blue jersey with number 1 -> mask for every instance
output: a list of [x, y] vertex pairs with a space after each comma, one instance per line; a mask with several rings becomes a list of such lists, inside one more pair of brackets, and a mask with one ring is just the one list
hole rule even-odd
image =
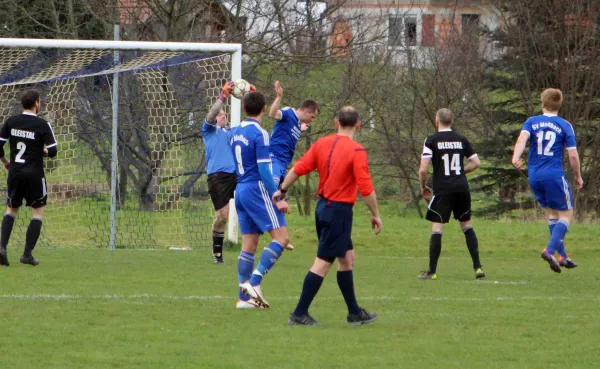
[[530, 181], [540, 181], [550, 179], [559, 178], [564, 176], [563, 161], [563, 155], [564, 149], [576, 149], [576, 141], [574, 131], [572, 125], [567, 121], [562, 118], [555, 115], [546, 114], [529, 118], [524, 124], [522, 130], [528, 133], [530, 137], [530, 148], [528, 162], [528, 175]]
[[258, 163], [271, 163], [269, 148], [269, 134], [259, 125], [258, 121], [251, 119], [247, 119], [238, 126], [229, 131], [231, 148], [236, 164], [236, 171], [238, 179], [238, 183], [259, 182], [261, 179], [258, 167]]

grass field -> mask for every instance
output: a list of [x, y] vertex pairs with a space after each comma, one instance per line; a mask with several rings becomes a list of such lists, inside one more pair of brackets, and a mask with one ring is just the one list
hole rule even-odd
[[263, 290], [272, 307], [268, 310], [239, 311], [235, 309], [237, 276], [236, 262], [237, 250], [227, 250], [223, 266], [212, 265], [208, 248], [185, 252], [60, 248], [35, 250], [42, 264], [35, 268], [18, 264], [19, 249], [9, 249], [10, 267], [0, 269], [2, 329], [1, 368], [427, 368], [593, 368], [600, 360], [596, 333], [600, 331], [597, 308], [600, 301], [599, 262], [596, 246], [600, 231], [595, 225], [573, 225], [567, 237], [567, 248], [581, 267], [555, 275], [538, 256], [548, 236], [545, 224], [474, 220], [484, 266], [488, 276], [486, 280], [475, 281], [462, 234], [454, 222], [445, 231], [437, 281], [422, 281], [415, 278], [426, 266], [429, 234], [427, 221], [397, 216], [390, 205], [384, 212], [384, 232], [375, 238], [370, 231], [364, 204], [356, 206], [354, 236], [357, 253], [355, 285], [360, 305], [381, 315], [373, 325], [354, 328], [345, 325], [346, 308], [338, 289], [334, 272], [327, 278], [310, 312], [325, 325], [321, 327], [287, 327], [287, 317], [295, 306], [303, 278], [314, 257], [315, 241], [312, 218], [288, 217], [295, 251], [284, 255], [263, 283]]

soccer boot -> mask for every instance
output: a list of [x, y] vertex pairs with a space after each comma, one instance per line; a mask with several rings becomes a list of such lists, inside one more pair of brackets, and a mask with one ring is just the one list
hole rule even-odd
[[569, 256], [568, 258], [564, 259], [562, 259], [559, 263], [560, 266], [568, 269], [575, 268], [578, 266], [574, 261], [573, 262]]
[[263, 307], [268, 308], [270, 307], [269, 303], [265, 300], [262, 294], [261, 288], [258, 284], [258, 286], [252, 286], [249, 281], [247, 281], [239, 285], [242, 290], [242, 292], [248, 295], [258, 304]]
[[303, 315], [299, 316], [297, 316], [293, 313], [291, 313], [288, 321], [288, 325], [304, 325], [308, 326], [315, 325], [322, 325], [307, 313]]
[[263, 308], [265, 308], [255, 303], [254, 301], [250, 300], [245, 301], [243, 300], [238, 299], [236, 303], [236, 308], [239, 309], [246, 309]]
[[7, 253], [7, 249], [0, 247], [0, 266], [8, 266], [10, 265], [8, 260]]
[[222, 253], [213, 253], [213, 260], [215, 264], [222, 264], [224, 263]]
[[24, 256], [24, 255], [20, 257], [20, 263], [24, 264], [28, 264], [33, 266], [37, 266], [39, 263], [40, 262], [31, 255], [29, 256]]
[[437, 279], [437, 275], [436, 273], [432, 273], [428, 271], [424, 271], [416, 278], [421, 279], [428, 279], [435, 280]]
[[348, 314], [347, 319], [347, 323], [352, 326], [357, 326], [359, 325], [372, 323], [378, 319], [378, 313], [370, 313], [361, 307], [358, 314]]
[[484, 278], [486, 275], [482, 268], [481, 267], [476, 269], [475, 270], [475, 278], [477, 279]]
[[545, 251], [541, 253], [542, 260], [543, 259], [548, 262], [549, 265], [551, 270], [557, 273], [561, 273], [561, 269], [559, 263], [549, 252]]
[[294, 246], [290, 243], [288, 243], [285, 247], [284, 245], [284, 249], [289, 251], [293, 251], [294, 250]]

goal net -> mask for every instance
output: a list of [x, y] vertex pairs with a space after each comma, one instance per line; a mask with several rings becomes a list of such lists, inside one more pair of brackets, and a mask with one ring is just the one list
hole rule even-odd
[[[11, 115], [22, 112], [19, 96], [25, 89], [34, 88], [42, 93], [41, 117], [49, 121], [59, 142], [57, 158], [45, 160], [45, 170], [48, 186], [48, 204], [40, 241], [41, 246], [64, 246], [140, 248], [207, 246], [211, 244], [211, 228], [214, 212], [207, 192], [204, 151], [201, 128], [206, 113], [219, 94], [223, 82], [240, 76], [241, 63], [240, 46], [236, 44], [213, 44], [42, 40], [0, 39], [0, 115], [1, 125]], [[30, 213], [26, 210], [20, 212], [10, 241], [16, 246], [23, 246]], [[235, 125], [239, 120], [239, 101], [232, 100], [225, 107], [230, 121]], [[1, 199], [6, 200], [6, 172], [2, 171], [0, 177]]]

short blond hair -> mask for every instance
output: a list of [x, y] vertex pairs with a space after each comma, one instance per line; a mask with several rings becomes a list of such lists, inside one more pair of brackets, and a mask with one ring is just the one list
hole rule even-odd
[[453, 114], [451, 110], [446, 108], [442, 108], [437, 111], [436, 116], [438, 118], [439, 122], [445, 126], [451, 126], [453, 121]]
[[559, 89], [549, 88], [543, 91], [541, 95], [542, 108], [546, 109], [550, 111], [558, 111], [562, 105], [563, 97], [562, 93]]

